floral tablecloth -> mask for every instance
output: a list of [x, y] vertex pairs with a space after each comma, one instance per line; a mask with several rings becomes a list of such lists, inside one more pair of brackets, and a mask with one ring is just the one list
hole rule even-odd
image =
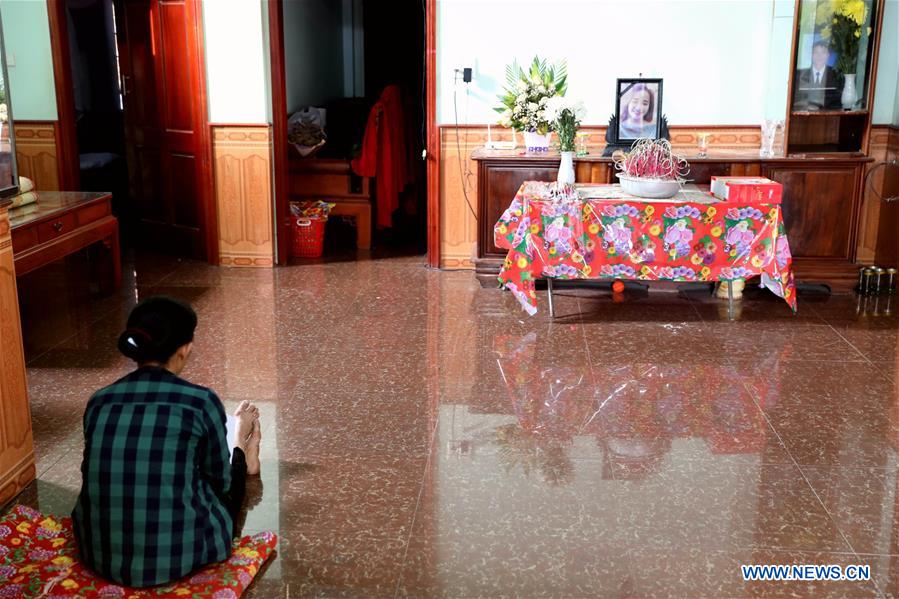
[[582, 199], [577, 190], [578, 186], [559, 189], [551, 182], [527, 182], [522, 185], [511, 204], [494, 227], [495, 245], [509, 250], [499, 277], [500, 283], [512, 292], [531, 316], [537, 311], [535, 280], [543, 277], [561, 279], [595, 279], [662, 280], [695, 282], [745, 280], [761, 274], [761, 284], [784, 299], [795, 313], [796, 297], [791, 265], [791, 256], [779, 205], [719, 201], [706, 194], [685, 195], [668, 200], [651, 200], [627, 197], [608, 199]]

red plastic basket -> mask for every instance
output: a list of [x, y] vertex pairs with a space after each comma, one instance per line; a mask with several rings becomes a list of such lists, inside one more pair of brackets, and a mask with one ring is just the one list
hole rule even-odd
[[309, 258], [322, 256], [324, 243], [325, 227], [328, 219], [315, 219], [296, 217], [292, 219], [292, 255], [295, 257], [304, 257]]

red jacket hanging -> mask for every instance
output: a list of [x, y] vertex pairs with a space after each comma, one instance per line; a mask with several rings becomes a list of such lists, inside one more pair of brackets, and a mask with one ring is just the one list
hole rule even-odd
[[399, 206], [399, 196], [404, 187], [411, 182], [407, 151], [402, 102], [399, 87], [392, 85], [385, 88], [378, 101], [372, 108], [367, 122], [363, 140], [361, 155], [352, 161], [352, 168], [357, 175], [376, 178], [376, 223], [379, 228], [386, 228], [392, 226], [392, 214]]

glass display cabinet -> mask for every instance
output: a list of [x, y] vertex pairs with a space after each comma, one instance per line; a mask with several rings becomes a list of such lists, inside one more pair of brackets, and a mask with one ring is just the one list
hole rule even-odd
[[879, 5], [878, 0], [801, 0], [797, 6], [796, 30], [793, 49], [790, 118], [787, 153], [862, 152], [870, 120], [874, 66], [873, 62]]

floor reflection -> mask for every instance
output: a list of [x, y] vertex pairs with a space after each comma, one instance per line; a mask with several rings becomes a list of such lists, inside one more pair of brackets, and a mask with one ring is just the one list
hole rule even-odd
[[[129, 364], [115, 352], [115, 339], [129, 310], [140, 297], [161, 292], [192, 301], [201, 317], [189, 379], [215, 389], [231, 409], [244, 398], [260, 403], [263, 423], [262, 477], [251, 491], [244, 531], [274, 530], [280, 534], [279, 554], [254, 585], [248, 597], [327, 596], [405, 597], [524, 596], [698, 597], [899, 595], [899, 512], [896, 508], [899, 428], [896, 315], [857, 309], [856, 297], [801, 297], [795, 318], [778, 298], [748, 290], [734, 322], [706, 292], [628, 296], [617, 302], [599, 290], [559, 290], [556, 321], [523, 316], [510, 295], [480, 287], [469, 272], [430, 272], [416, 258], [311, 264], [272, 270], [223, 269], [155, 256], [133, 258], [122, 293], [99, 300], [69, 289], [64, 264], [22, 284], [29, 383], [39, 478], [19, 499], [48, 512], [68, 513], [78, 490], [82, 408], [93, 390], [127, 372]], [[870, 583], [748, 584], [738, 575], [741, 563], [870, 563], [876, 580]]]

